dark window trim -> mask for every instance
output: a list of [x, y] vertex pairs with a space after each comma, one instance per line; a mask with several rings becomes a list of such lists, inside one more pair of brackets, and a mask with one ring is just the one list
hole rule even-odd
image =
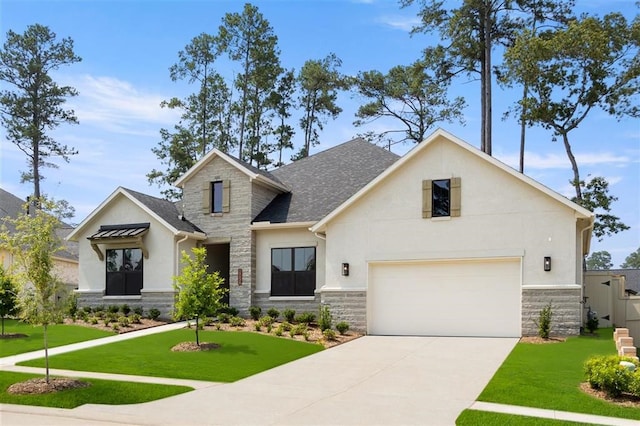
[[432, 217], [451, 217], [451, 179], [434, 179], [432, 182]]
[[[315, 246], [304, 246], [300, 247], [275, 247], [271, 249], [271, 291], [270, 295], [274, 297], [306, 297], [315, 295], [316, 281], [316, 262], [317, 251]], [[312, 265], [307, 265], [304, 270], [296, 270], [296, 249], [313, 249], [313, 261]], [[286, 271], [279, 271], [274, 264], [274, 253], [276, 250], [287, 251], [291, 267]]]
[[223, 213], [223, 203], [224, 185], [222, 180], [219, 180], [211, 182], [211, 213]]

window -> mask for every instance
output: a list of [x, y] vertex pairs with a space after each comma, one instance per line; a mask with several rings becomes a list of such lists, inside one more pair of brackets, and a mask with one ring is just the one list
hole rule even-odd
[[316, 284], [316, 268], [315, 247], [298, 247], [294, 248], [273, 248], [272, 250], [271, 296], [314, 296]]
[[211, 206], [212, 206], [211, 213], [222, 213], [222, 203], [223, 185], [222, 181], [211, 182], [211, 195], [212, 199]]
[[450, 179], [445, 179], [441, 180], [432, 180], [432, 217], [443, 217], [450, 216]]
[[143, 254], [141, 249], [137, 248], [129, 249], [106, 249], [106, 295], [140, 295], [143, 282]]
[[202, 191], [202, 213], [208, 215], [212, 213], [219, 214], [229, 212], [230, 198], [230, 180], [218, 180], [211, 182], [203, 182]]
[[423, 218], [446, 217], [456, 217], [460, 216], [461, 208], [461, 179], [457, 177], [448, 179], [428, 180], [424, 180], [422, 185], [423, 193]]

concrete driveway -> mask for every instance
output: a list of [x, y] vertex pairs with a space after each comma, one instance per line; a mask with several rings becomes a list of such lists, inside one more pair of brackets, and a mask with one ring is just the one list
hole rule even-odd
[[86, 405], [70, 410], [5, 405], [1, 407], [2, 424], [96, 425], [121, 424], [158, 425], [436, 425], [452, 425], [462, 410], [470, 406], [517, 342], [515, 338], [392, 337], [391, 337], [367, 336], [231, 384], [216, 384], [184, 394], [149, 403], [125, 406]]

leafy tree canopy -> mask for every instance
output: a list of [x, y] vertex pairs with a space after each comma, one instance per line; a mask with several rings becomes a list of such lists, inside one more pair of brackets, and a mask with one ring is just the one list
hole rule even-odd
[[624, 262], [620, 265], [621, 268], [626, 269], [640, 269], [640, 248], [637, 249], [637, 250], [631, 253], [626, 257]]
[[586, 259], [586, 266], [587, 270], [608, 270], [612, 268], [613, 264], [611, 261], [611, 254], [606, 251], [598, 251], [593, 253]]

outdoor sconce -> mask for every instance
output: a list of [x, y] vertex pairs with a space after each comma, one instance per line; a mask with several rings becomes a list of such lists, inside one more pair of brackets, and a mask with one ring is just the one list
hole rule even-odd
[[342, 276], [349, 276], [349, 263], [342, 263]]
[[551, 271], [551, 258], [550, 256], [546, 256], [545, 258], [544, 256], [544, 271]]

